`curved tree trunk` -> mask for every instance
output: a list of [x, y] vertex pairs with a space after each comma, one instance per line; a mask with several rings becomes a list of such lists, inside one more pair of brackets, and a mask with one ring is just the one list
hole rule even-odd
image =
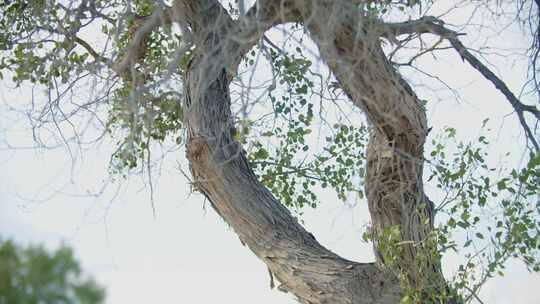
[[[319, 244], [312, 235], [302, 228], [290, 214], [255, 177], [248, 165], [240, 146], [232, 140], [228, 127], [230, 122], [228, 82], [224, 69], [205, 78], [200, 71], [205, 69], [204, 56], [200, 56], [193, 61], [187, 75], [190, 100], [188, 120], [189, 120], [190, 136], [187, 151], [197, 188], [208, 198], [216, 212], [230, 224], [241, 240], [262, 260], [281, 283], [280, 289], [294, 293], [304, 303], [397, 303], [399, 296], [396, 285], [389, 275], [373, 264], [361, 264], [342, 259]], [[196, 89], [201, 83], [208, 84], [208, 89]]]
[[211, 59], [206, 58], [210, 50], [198, 49], [197, 54], [189, 66], [185, 81], [187, 101], [185, 107], [190, 136], [187, 148], [187, 154], [195, 181], [195, 187], [208, 198], [216, 212], [230, 224], [241, 240], [262, 260], [281, 283], [280, 288], [285, 291], [291, 291], [304, 303], [397, 303], [399, 296], [397, 286], [391, 276], [373, 264], [360, 264], [343, 259], [322, 246], [306, 231], [257, 179], [249, 167], [241, 147], [231, 136], [232, 120], [230, 111], [229, 82], [225, 68], [225, 55], [218, 51]]
[[[260, 1], [258, 10], [248, 12], [245, 23], [233, 21], [216, 0], [178, 1], [174, 3], [194, 32], [196, 52], [187, 70], [184, 81], [185, 94], [184, 115], [189, 134], [187, 153], [196, 189], [206, 196], [218, 214], [232, 227], [242, 241], [262, 260], [281, 283], [281, 290], [293, 292], [302, 303], [399, 303], [400, 289], [396, 274], [405, 275], [414, 288], [425, 289], [428, 281], [444, 284], [437, 259], [419, 263], [416, 258], [433, 226], [433, 206], [425, 196], [422, 187], [422, 162], [423, 146], [427, 132], [425, 112], [418, 98], [387, 62], [376, 37], [370, 37], [368, 24], [363, 25], [360, 14], [346, 5], [347, 1], [308, 0]], [[304, 23], [321, 52], [322, 58], [329, 66], [353, 102], [365, 112], [372, 126], [368, 150], [366, 190], [373, 227], [373, 234], [378, 263], [360, 264], [343, 259], [322, 246], [290, 214], [256, 178], [248, 164], [240, 144], [232, 138], [233, 123], [230, 110], [229, 83], [241, 58], [264, 31], [274, 25], [288, 21], [300, 21]], [[392, 227], [398, 227], [400, 251], [392, 266], [378, 246]], [[246, 26], [252, 16], [257, 21], [251, 28]]]

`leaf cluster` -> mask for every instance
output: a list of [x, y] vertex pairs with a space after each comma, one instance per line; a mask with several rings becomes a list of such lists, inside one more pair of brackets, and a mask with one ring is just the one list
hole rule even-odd
[[364, 126], [355, 127], [347, 124], [337, 123], [331, 126], [332, 132], [323, 138], [322, 150], [308, 143], [316, 140], [313, 130], [317, 128], [315, 114], [316, 104], [315, 93], [316, 87], [310, 75], [311, 61], [301, 54], [301, 50], [297, 49], [297, 54], [290, 54], [271, 52], [277, 87], [267, 93], [273, 115], [270, 127], [258, 126], [257, 131], [252, 127], [247, 131], [260, 135], [250, 137], [246, 135], [244, 140], [248, 145], [249, 160], [260, 179], [282, 203], [289, 207], [299, 210], [306, 206], [314, 208], [320, 203], [316, 192], [321, 189], [331, 188], [342, 202], [348, 200], [351, 193], [357, 193], [359, 198], [363, 197], [361, 182], [363, 175], [363, 150], [366, 143], [367, 130]]

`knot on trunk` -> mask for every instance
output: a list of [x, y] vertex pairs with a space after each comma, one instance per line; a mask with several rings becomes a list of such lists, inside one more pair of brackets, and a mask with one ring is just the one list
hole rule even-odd
[[198, 162], [204, 157], [208, 154], [208, 147], [206, 141], [203, 137], [193, 137], [188, 140], [186, 147], [186, 155], [188, 159], [189, 160], [193, 162]]
[[204, 137], [196, 136], [192, 136], [188, 141], [186, 145], [186, 156], [190, 163], [190, 170], [194, 179], [191, 183], [192, 191], [196, 191], [201, 193], [207, 196], [207, 192], [205, 188], [203, 183], [208, 181], [215, 174], [211, 174], [207, 167], [207, 160], [209, 153], [209, 149], [207, 141]]

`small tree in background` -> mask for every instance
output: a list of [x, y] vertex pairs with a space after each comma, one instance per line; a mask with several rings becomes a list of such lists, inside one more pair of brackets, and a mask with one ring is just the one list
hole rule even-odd
[[105, 290], [92, 279], [82, 273], [80, 264], [75, 258], [71, 248], [64, 246], [50, 252], [40, 245], [31, 245], [27, 247], [22, 247], [9, 240], [0, 242], [0, 304], [8, 304], [59, 303], [92, 304], [104, 303], [105, 295]]

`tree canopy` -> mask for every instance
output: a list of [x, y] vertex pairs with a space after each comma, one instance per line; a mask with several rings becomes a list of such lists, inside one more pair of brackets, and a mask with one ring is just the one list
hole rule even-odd
[[[112, 138], [117, 145], [110, 162], [110, 173], [118, 178], [133, 173], [146, 174], [153, 192], [152, 175], [161, 156], [155, 151], [185, 148], [192, 190], [203, 194], [216, 211], [263, 262], [280, 283], [280, 290], [294, 293], [302, 303], [450, 303], [480, 301], [476, 294], [487, 279], [503, 272], [505, 264], [511, 258], [521, 259], [531, 271], [540, 271], [540, 171], [537, 60], [540, 51], [539, 16], [540, 4], [536, 1], [455, 1], [436, 17], [431, 15], [443, 1], [281, 0], [235, 1], [200, 0], [150, 1], [45, 1], [0, 1], [0, 74], [18, 86], [30, 84], [43, 90], [23, 113], [29, 119], [36, 147], [52, 148], [62, 143], [69, 149], [85, 149], [106, 138]], [[451, 56], [456, 65], [468, 65], [505, 98], [522, 133], [519, 152], [526, 154], [523, 162], [502, 166], [512, 155], [501, 156], [502, 161], [493, 162], [488, 116], [483, 122], [481, 134], [467, 142], [458, 140], [458, 126], [437, 126], [437, 134], [431, 133], [429, 89], [439, 85], [458, 96], [460, 92], [426, 69], [427, 56]], [[297, 222], [304, 208], [316, 208], [321, 202], [319, 192], [331, 188], [339, 201], [368, 201], [371, 222], [363, 237], [374, 244], [376, 262], [358, 263], [345, 260], [324, 247]], [[492, 27], [496, 35], [510, 27], [522, 29], [523, 48], [510, 50], [491, 45], [489, 39], [468, 47], [463, 36]], [[514, 58], [522, 65], [529, 65], [519, 93], [514, 92], [492, 66], [494, 55]], [[443, 278], [440, 259], [453, 250], [465, 258], [454, 278]], [[445, 22], [445, 18], [456, 11], [468, 14], [459, 25]]]

